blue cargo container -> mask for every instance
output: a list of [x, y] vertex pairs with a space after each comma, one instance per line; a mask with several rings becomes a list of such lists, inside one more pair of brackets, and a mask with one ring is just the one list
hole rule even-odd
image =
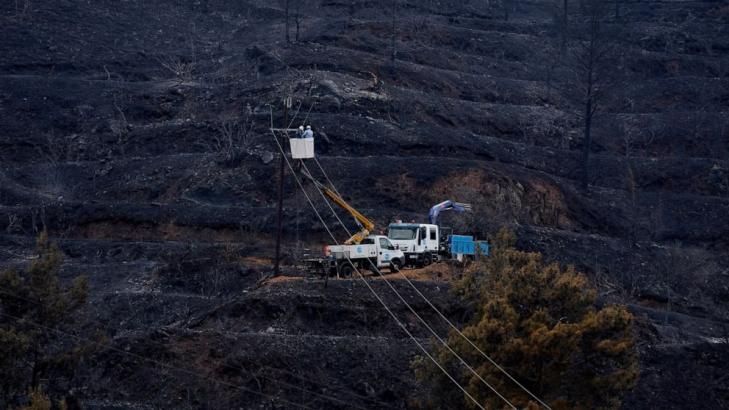
[[452, 235], [450, 239], [451, 244], [450, 248], [451, 254], [455, 255], [456, 254], [472, 255], [475, 254], [475, 243], [472, 236], [458, 235]]
[[485, 241], [475, 241], [473, 236], [461, 235], [452, 235], [450, 238], [450, 250], [452, 255], [460, 254], [467, 255], [476, 255], [476, 247], [480, 248], [480, 253], [485, 256], [489, 256], [489, 244]]
[[490, 249], [490, 245], [485, 241], [476, 241], [481, 251], [481, 254], [484, 256], [489, 256]]

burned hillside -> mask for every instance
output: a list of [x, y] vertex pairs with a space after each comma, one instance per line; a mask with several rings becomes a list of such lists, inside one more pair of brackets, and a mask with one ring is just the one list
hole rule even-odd
[[[113, 349], [102, 349], [82, 364], [67, 386], [84, 409], [202, 408], [292, 408], [274, 397], [316, 408], [408, 408], [415, 383], [409, 364], [418, 349], [359, 280], [304, 278], [298, 262], [305, 254], [317, 254], [331, 241], [288, 171], [284, 186], [283, 272], [296, 280], [270, 280], [276, 235], [278, 151], [269, 128], [284, 126], [283, 100], [291, 95], [293, 126], [305, 122], [315, 129], [317, 158], [347, 200], [383, 228], [396, 219], [425, 221], [430, 206], [448, 198], [473, 203], [474, 213], [443, 215], [444, 223], [484, 239], [505, 224], [517, 232], [521, 249], [543, 252], [547, 259], [578, 266], [598, 287], [602, 303], [626, 303], [638, 320], [641, 378], [623, 408], [720, 408], [729, 405], [726, 383], [729, 303], [729, 5], [724, 1], [614, 1], [607, 18], [610, 52], [601, 65], [605, 80], [593, 121], [585, 176], [584, 101], [576, 95], [583, 85], [575, 59], [589, 35], [581, 2], [551, 1], [454, 1], [304, 0], [290, 4], [287, 43], [285, 1], [176, 0], [128, 1], [26, 0], [0, 4], [0, 268], [19, 267], [33, 259], [34, 238], [45, 228], [65, 255], [61, 278], [89, 277], [89, 302], [72, 333], [88, 337], [103, 328]], [[463, 315], [445, 277], [418, 279], [418, 288], [455, 321]], [[417, 339], [427, 343], [429, 334], [379, 279], [370, 279]], [[405, 283], [391, 281], [426, 319], [438, 319]], [[325, 211], [325, 223], [336, 227], [336, 220]], [[311, 185], [306, 186], [312, 197], [325, 210]], [[339, 241], [349, 237], [338, 228]]]

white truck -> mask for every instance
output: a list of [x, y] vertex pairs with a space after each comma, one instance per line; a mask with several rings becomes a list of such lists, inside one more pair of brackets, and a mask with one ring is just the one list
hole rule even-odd
[[473, 207], [469, 204], [447, 200], [433, 206], [429, 212], [429, 223], [403, 223], [399, 221], [388, 226], [388, 237], [405, 255], [405, 266], [423, 267], [437, 261], [455, 258], [461, 260], [464, 256], [472, 259], [479, 255], [489, 255], [488, 242], [475, 240], [473, 236], [459, 235], [454, 235], [452, 228], [446, 228], [438, 226], [438, 217], [441, 212], [450, 211], [461, 213], [470, 212]]
[[441, 252], [441, 231], [438, 225], [431, 224], [411, 223], [391, 223], [388, 228], [388, 237], [395, 247], [404, 253], [405, 257], [405, 266], [427, 266], [434, 262], [439, 260]]
[[351, 276], [355, 269], [360, 270], [379, 271], [380, 268], [389, 268], [391, 272], [398, 272], [405, 262], [404, 253], [395, 246], [385, 235], [370, 235], [375, 226], [374, 222], [362, 214], [349, 204], [336, 192], [318, 181], [309, 173], [307, 168], [302, 173], [318, 187], [323, 195], [328, 198], [335, 204], [346, 210], [354, 219], [360, 229], [355, 233], [341, 245], [330, 245], [325, 247], [325, 258], [310, 259], [304, 260], [308, 273], [316, 273], [324, 275]]
[[347, 277], [352, 275], [355, 269], [360, 270], [375, 271], [373, 264], [377, 269], [387, 268], [392, 272], [398, 272], [404, 264], [405, 256], [386, 236], [376, 235], [371, 235], [364, 238], [359, 244], [343, 245], [332, 245], [325, 247], [325, 258], [305, 260], [308, 272], [329, 275], [337, 275], [341, 277]]

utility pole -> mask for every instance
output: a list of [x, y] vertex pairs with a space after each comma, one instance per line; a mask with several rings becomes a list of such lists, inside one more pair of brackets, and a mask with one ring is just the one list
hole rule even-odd
[[[283, 195], [285, 172], [285, 153], [282, 151], [280, 162], [279, 191], [278, 189], [278, 212], [276, 250], [274, 273], [275, 276], [280, 275], [280, 252], [282, 235], [283, 203]], [[291, 97], [286, 97], [284, 100], [284, 129], [288, 128], [288, 111], [292, 104]]]

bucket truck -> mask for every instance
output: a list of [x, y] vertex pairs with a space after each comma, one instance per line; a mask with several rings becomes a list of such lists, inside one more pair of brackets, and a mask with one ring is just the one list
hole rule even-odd
[[404, 254], [401, 250], [397, 249], [387, 236], [370, 234], [375, 228], [375, 223], [350, 205], [339, 195], [330, 188], [314, 179], [307, 171], [302, 173], [315, 184], [329, 200], [349, 213], [354, 219], [360, 229], [341, 245], [330, 245], [325, 247], [325, 258], [310, 259], [304, 260], [308, 271], [328, 275], [351, 276], [355, 269], [374, 271], [373, 265], [378, 268], [389, 268], [391, 272], [398, 272], [403, 265], [405, 258]]

